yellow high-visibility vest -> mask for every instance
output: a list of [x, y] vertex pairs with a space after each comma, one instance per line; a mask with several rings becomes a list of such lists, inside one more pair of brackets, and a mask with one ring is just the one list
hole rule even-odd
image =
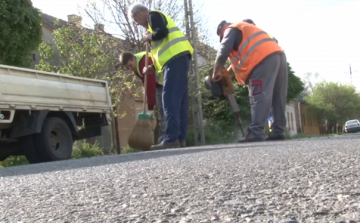
[[[136, 54], [134, 54], [134, 55], [136, 59], [136, 65], [137, 71], [140, 76], [144, 76], [142, 75], [142, 71], [140, 71], [139, 64], [140, 66], [140, 61], [146, 53], [146, 51], [142, 51], [144, 52], [140, 52]], [[160, 75], [162, 74], [158, 74], [163, 72], [159, 71], [158, 71], [155, 65], [154, 59], [152, 54], [150, 53], [148, 53], [148, 57], [151, 57], [155, 68], [156, 81], [158, 84], [162, 84], [158, 82], [158, 77], [162, 76]]]
[[[180, 53], [188, 51], [193, 55], [193, 49], [190, 43], [185, 36], [177, 26], [172, 19], [165, 14], [159, 11], [152, 11], [157, 12], [162, 14], [166, 18], [167, 22], [167, 28], [169, 32], [166, 38], [158, 41], [152, 41], [151, 46], [152, 50], [151, 50], [154, 60], [154, 64], [157, 71], [157, 82], [162, 85], [164, 76], [163, 71], [162, 71], [165, 64], [172, 58]], [[154, 33], [149, 23], [148, 28], [149, 33]]]

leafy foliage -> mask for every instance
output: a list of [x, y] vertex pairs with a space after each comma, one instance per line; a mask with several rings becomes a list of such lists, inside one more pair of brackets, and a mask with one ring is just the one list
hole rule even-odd
[[[240, 131], [237, 127], [232, 125], [228, 125], [224, 123], [219, 123], [215, 124], [211, 122], [206, 124], [205, 123], [204, 129], [205, 141], [207, 145], [224, 144], [229, 143], [233, 143], [238, 139], [240, 135]], [[187, 138], [186, 142], [187, 146], [195, 146], [194, 134], [193, 129], [189, 129]]]
[[0, 63], [14, 66], [27, 67], [29, 66], [31, 59], [31, 51], [36, 50], [42, 39], [41, 17], [39, 11], [32, 6], [31, 0], [0, 0], [0, 13], [1, 17], [0, 22]]
[[351, 85], [343, 85], [338, 83], [330, 82], [326, 82], [324, 81], [317, 84], [314, 88], [313, 93], [306, 97], [305, 100], [309, 106], [309, 110], [320, 119], [324, 120], [324, 119], [328, 120], [329, 124], [332, 125], [336, 123], [341, 123], [347, 120], [359, 117], [360, 113], [360, 95], [356, 91], [355, 87]]
[[124, 95], [129, 94], [135, 96], [139, 89], [139, 86], [134, 75], [130, 75], [117, 65], [117, 59], [124, 44], [121, 40], [110, 35], [100, 30], [95, 31], [70, 23], [67, 25], [55, 30], [53, 33], [55, 45], [46, 41], [40, 44], [39, 51], [42, 58], [36, 68], [43, 71], [56, 72], [80, 77], [102, 79], [108, 81], [112, 96], [113, 102], [116, 103], [122, 99]]
[[140, 152], [140, 150], [135, 149], [131, 147], [128, 145], [124, 146], [121, 150], [122, 155], [123, 154], [132, 153]]
[[29, 164], [26, 158], [24, 157], [26, 156], [11, 156], [9, 157], [3, 161], [0, 161], [0, 168], [4, 167], [17, 166]]
[[80, 143], [76, 142], [73, 148], [73, 152], [71, 157], [72, 159], [85, 158], [100, 156], [104, 155], [103, 151], [99, 147], [97, 143], [93, 144], [94, 145], [87, 143]]
[[296, 76], [289, 63], [287, 63], [288, 71], [288, 87], [287, 102], [288, 102], [292, 99], [297, 97], [300, 93], [304, 91], [305, 86], [301, 79], [297, 76]]

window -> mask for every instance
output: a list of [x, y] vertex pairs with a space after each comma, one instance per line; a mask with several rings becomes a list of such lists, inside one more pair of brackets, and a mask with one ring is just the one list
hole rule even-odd
[[291, 119], [291, 130], [294, 131], [294, 127], [293, 118], [293, 113], [290, 113]]
[[287, 112], [287, 125], [290, 130], [290, 123], [289, 120], [290, 122], [289, 117], [289, 112]]
[[33, 55], [33, 61], [36, 61], [36, 56], [33, 52], [32, 57]]

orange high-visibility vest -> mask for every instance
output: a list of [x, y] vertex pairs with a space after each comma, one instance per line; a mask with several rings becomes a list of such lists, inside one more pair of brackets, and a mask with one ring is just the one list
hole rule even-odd
[[233, 50], [230, 54], [229, 58], [231, 62], [231, 66], [235, 75], [236, 80], [239, 84], [244, 85], [254, 67], [260, 63], [264, 58], [271, 54], [275, 52], [283, 52], [283, 51], [273, 38], [272, 38], [265, 32], [256, 26], [243, 22], [231, 24], [228, 28], [236, 28], [243, 32], [242, 33], [243, 37], [241, 42], [237, 51]]

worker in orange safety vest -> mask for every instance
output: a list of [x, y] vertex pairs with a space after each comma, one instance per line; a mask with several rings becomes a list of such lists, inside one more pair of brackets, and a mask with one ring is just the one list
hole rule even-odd
[[271, 132], [266, 140], [283, 140], [285, 136], [286, 121], [285, 112], [288, 84], [288, 74], [286, 57], [283, 51], [273, 38], [272, 38], [264, 31], [256, 26], [245, 22], [233, 23], [223, 21], [218, 25], [217, 32], [221, 43], [214, 66], [213, 79], [218, 81], [222, 78], [221, 74], [227, 59], [229, 58], [231, 65], [227, 71], [234, 73], [238, 83], [242, 85], [248, 84], [252, 121], [244, 137], [237, 142], [251, 142], [264, 140], [264, 128], [267, 123], [268, 117], [272, 106], [274, 121]]
[[[269, 118], [268, 118], [270, 130], [271, 132], [271, 127], [273, 123], [273, 120], [272, 113], [270, 110]], [[255, 26], [256, 26], [256, 25], [252, 19], [244, 19], [243, 22], [246, 22]], [[278, 42], [278, 40], [274, 37], [269, 34], [268, 35], [276, 41], [277, 44]]]

